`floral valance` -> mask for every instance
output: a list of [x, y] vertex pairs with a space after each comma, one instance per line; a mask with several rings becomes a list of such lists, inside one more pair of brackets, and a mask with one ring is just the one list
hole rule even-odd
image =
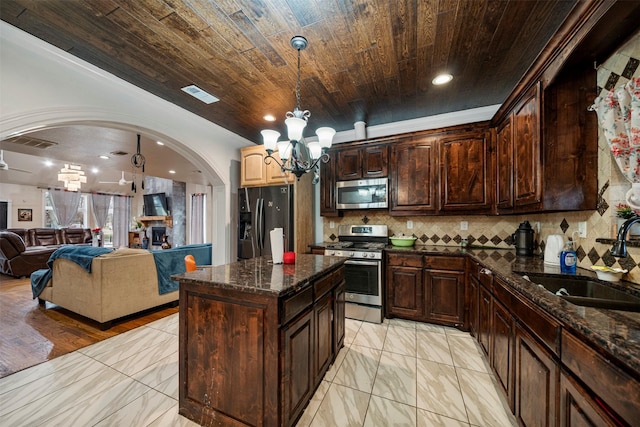
[[608, 143], [612, 153], [623, 175], [632, 183], [640, 183], [640, 78], [632, 78], [628, 83], [609, 91], [603, 96], [596, 98], [592, 107], [597, 113], [599, 124]]

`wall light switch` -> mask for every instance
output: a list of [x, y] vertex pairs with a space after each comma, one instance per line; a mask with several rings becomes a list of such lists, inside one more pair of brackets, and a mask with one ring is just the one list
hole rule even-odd
[[335, 223], [334, 221], [330, 221], [329, 225], [330, 229], [334, 229], [335, 227]]
[[408, 220], [406, 224], [407, 229], [413, 229], [413, 222], [412, 220]]
[[578, 229], [579, 237], [583, 238], [587, 237], [587, 225], [586, 221], [583, 221], [578, 223]]
[[468, 222], [466, 221], [461, 221], [460, 223], [460, 227], [461, 231], [465, 231], [468, 230]]

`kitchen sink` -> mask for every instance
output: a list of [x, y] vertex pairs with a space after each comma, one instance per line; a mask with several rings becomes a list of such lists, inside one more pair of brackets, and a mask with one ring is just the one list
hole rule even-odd
[[559, 296], [576, 305], [627, 311], [640, 312], [640, 297], [635, 296], [608, 285], [586, 277], [556, 277], [528, 275], [530, 281], [543, 287], [547, 290]]

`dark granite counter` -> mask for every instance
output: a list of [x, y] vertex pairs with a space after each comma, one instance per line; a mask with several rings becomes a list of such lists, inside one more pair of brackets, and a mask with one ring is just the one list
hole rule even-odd
[[320, 255], [296, 254], [296, 264], [273, 264], [270, 256], [262, 257], [239, 261], [219, 266], [200, 268], [196, 271], [172, 276], [172, 279], [184, 283], [191, 283], [214, 286], [222, 288], [274, 295], [285, 297], [305, 288], [310, 282], [331, 270], [335, 269], [344, 263], [345, 258], [333, 257], [325, 257]]
[[[525, 274], [562, 275], [559, 267], [544, 265], [543, 260], [538, 257], [517, 257], [514, 250], [502, 249], [463, 249], [458, 246], [416, 246], [410, 248], [388, 247], [386, 252], [443, 255], [468, 255], [499, 276], [510, 286], [560, 322], [564, 328], [579, 334], [596, 347], [600, 348], [612, 355], [640, 375], [640, 313], [626, 311], [610, 310], [575, 305], [535, 284], [521, 278]], [[640, 285], [622, 281], [618, 284], [609, 283], [609, 285], [640, 297]], [[596, 272], [578, 267], [577, 275], [596, 278]]]

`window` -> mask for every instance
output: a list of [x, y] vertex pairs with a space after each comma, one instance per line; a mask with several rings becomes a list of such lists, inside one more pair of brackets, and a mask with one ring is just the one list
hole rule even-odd
[[[88, 194], [82, 194], [81, 197], [80, 202], [76, 216], [74, 220], [70, 225], [70, 227], [77, 228], [89, 228], [88, 213]], [[44, 195], [44, 227], [59, 228], [62, 226], [57, 221], [54, 213], [49, 191], [46, 191]]]

